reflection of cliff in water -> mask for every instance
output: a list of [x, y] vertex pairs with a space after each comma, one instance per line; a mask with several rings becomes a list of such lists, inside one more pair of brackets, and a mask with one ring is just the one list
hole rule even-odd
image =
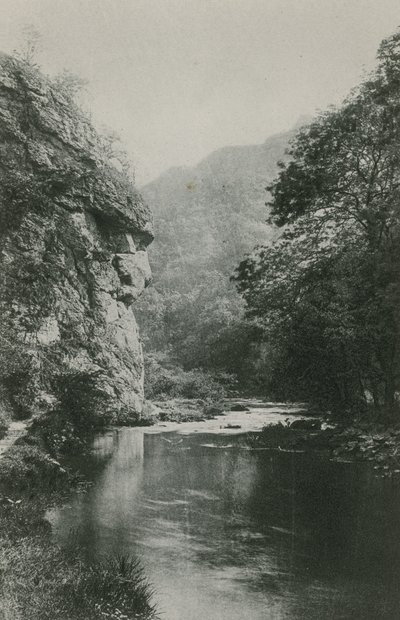
[[400, 600], [394, 576], [400, 569], [400, 492], [386, 481], [375, 479], [366, 467], [328, 462], [304, 455], [243, 449], [241, 436], [165, 433], [145, 434], [141, 429], [124, 429], [98, 440], [96, 453], [114, 451], [113, 456], [87, 495], [78, 496], [55, 516], [55, 534], [59, 540], [66, 540], [70, 528], [79, 523], [78, 540], [91, 556], [130, 551], [141, 558], [150, 579], [155, 586], [160, 609], [168, 620], [204, 619], [227, 620], [282, 618], [395, 618]]

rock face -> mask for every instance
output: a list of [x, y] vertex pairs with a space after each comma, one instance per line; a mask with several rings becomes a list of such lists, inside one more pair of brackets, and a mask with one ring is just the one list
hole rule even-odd
[[143, 359], [136, 321], [131, 306], [151, 280], [146, 248], [153, 238], [151, 214], [120, 164], [113, 165], [111, 146], [97, 134], [88, 120], [76, 107], [64, 86], [50, 82], [35, 69], [3, 55], [0, 59], [0, 308], [1, 400], [23, 417], [55, 408], [68, 390], [69, 381], [79, 386], [85, 403], [85, 384], [95, 396], [97, 415], [104, 411], [117, 422], [140, 416], [143, 399]]

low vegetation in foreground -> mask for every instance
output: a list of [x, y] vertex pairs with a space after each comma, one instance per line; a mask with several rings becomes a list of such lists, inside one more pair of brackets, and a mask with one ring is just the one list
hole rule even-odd
[[0, 461], [0, 620], [101, 620], [105, 619], [130, 620], [138, 618], [148, 620], [156, 617], [152, 590], [138, 561], [127, 556], [109, 557], [94, 561], [87, 561], [76, 548], [62, 549], [52, 541], [50, 524], [45, 520], [45, 510], [66, 498], [78, 474], [68, 470], [38, 447], [23, 443], [11, 447]]

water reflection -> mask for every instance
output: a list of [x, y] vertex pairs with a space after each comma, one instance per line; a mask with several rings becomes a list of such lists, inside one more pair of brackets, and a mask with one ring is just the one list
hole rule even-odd
[[53, 517], [55, 533], [59, 540], [66, 542], [70, 531], [77, 528], [79, 542], [89, 555], [131, 551], [140, 556], [153, 583], [166, 620], [239, 620], [344, 618], [397, 618], [400, 614], [400, 597], [397, 584], [400, 566], [400, 492], [394, 483], [375, 479], [365, 467], [335, 463], [298, 454], [245, 450], [241, 436], [149, 434], [137, 429], [125, 429], [97, 440], [95, 456], [111, 450], [113, 456], [99, 473], [94, 486], [86, 495], [79, 495]]

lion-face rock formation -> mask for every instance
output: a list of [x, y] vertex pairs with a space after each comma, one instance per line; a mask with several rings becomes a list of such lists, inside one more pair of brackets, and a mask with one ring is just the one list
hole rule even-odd
[[143, 356], [132, 305], [150, 281], [151, 275], [146, 248], [153, 238], [151, 214], [120, 164], [114, 160], [110, 145], [98, 135], [89, 121], [76, 107], [64, 86], [50, 81], [35, 69], [3, 55], [0, 59], [0, 347], [1, 360], [0, 381], [0, 401], [23, 417], [53, 410], [63, 399], [84, 416], [86, 407], [95, 407], [97, 416], [105, 413], [114, 421], [132, 420], [140, 416], [143, 402]]

